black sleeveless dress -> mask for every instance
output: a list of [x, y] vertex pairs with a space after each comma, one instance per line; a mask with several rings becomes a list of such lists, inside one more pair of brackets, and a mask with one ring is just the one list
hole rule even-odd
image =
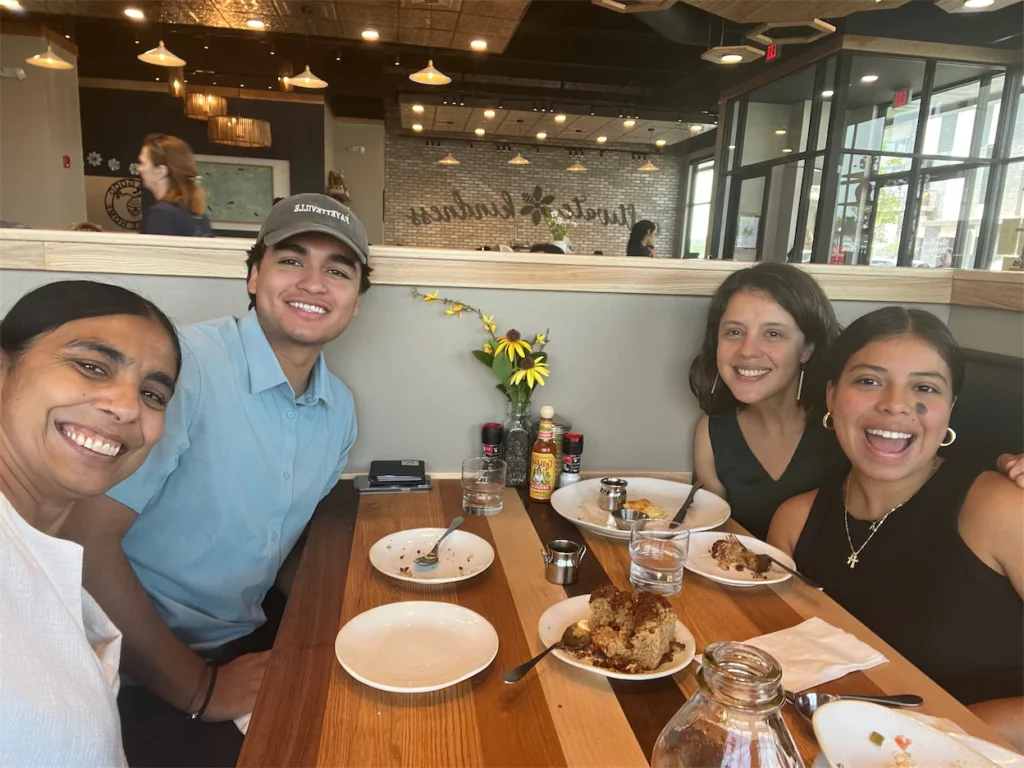
[[782, 503], [790, 498], [820, 487], [831, 478], [844, 476], [849, 470], [849, 463], [833, 433], [822, 428], [821, 414], [808, 414], [805, 430], [789, 464], [778, 480], [774, 480], [753, 454], [744, 437], [737, 421], [737, 412], [733, 412], [709, 417], [709, 432], [717, 476], [726, 490], [733, 518], [759, 539], [765, 540], [774, 513]]
[[[842, 480], [820, 488], [794, 552], [797, 569], [824, 586], [827, 593], [906, 658], [965, 705], [991, 699], [1024, 695], [1024, 604], [1009, 580], [984, 564], [963, 541], [958, 530], [959, 512], [972, 483], [985, 470], [948, 459], [910, 502], [892, 514], [861, 553], [853, 570], [846, 564], [851, 552], [845, 530]], [[854, 547], [860, 547], [869, 534], [869, 522], [849, 518], [849, 528]]]

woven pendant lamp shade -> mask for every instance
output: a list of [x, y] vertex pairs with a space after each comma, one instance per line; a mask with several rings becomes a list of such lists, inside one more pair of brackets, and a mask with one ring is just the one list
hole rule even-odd
[[186, 116], [193, 119], [206, 120], [212, 117], [227, 115], [227, 99], [221, 96], [194, 92], [188, 92], [184, 101], [185, 105], [184, 112]]
[[208, 120], [208, 137], [213, 142], [232, 146], [256, 148], [267, 148], [271, 146], [271, 127], [269, 122], [251, 118], [227, 116], [214, 116]]

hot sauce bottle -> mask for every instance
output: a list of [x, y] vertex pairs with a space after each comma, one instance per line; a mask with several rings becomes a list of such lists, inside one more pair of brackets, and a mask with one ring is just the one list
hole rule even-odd
[[553, 406], [541, 406], [540, 413], [541, 417], [537, 439], [532, 450], [530, 474], [530, 500], [541, 502], [549, 502], [553, 491], [556, 475], [556, 446], [553, 438], [554, 428], [553, 421], [555, 412]]

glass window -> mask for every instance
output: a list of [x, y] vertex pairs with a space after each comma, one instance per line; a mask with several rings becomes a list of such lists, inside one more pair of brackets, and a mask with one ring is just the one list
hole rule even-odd
[[686, 222], [687, 228], [687, 240], [683, 255], [684, 258], [702, 258], [705, 252], [711, 206], [711, 198], [714, 174], [714, 160], [708, 160], [691, 164]]
[[826, 72], [824, 87], [820, 95], [821, 101], [821, 115], [814, 149], [825, 150], [827, 142], [833, 101], [835, 94], [835, 78], [836, 60], [834, 57], [825, 62]]
[[[911, 153], [914, 149], [925, 68], [925, 61], [874, 56], [855, 55], [852, 64], [844, 125], [843, 148], [890, 152]], [[905, 105], [893, 106], [902, 91], [907, 91]]]
[[877, 174], [875, 164], [866, 156], [848, 155], [849, 165], [844, 167], [840, 177], [829, 258], [830, 263], [841, 263], [883, 266], [895, 266], [897, 262], [908, 193], [909, 178], [907, 174]]
[[986, 105], [986, 112], [982, 128], [982, 134], [980, 154], [984, 158], [991, 158], [993, 154], [1005, 79], [1003, 74], [992, 78], [989, 87], [989, 93]]
[[791, 152], [800, 152], [806, 149], [815, 74], [815, 67], [809, 67], [756, 89], [749, 94], [744, 130], [741, 165], [745, 166], [779, 158]]
[[762, 219], [766, 176], [759, 176], [743, 180], [740, 186], [739, 201], [736, 213], [736, 224], [732, 250], [732, 258], [738, 261], [756, 261], [758, 253], [758, 245], [763, 224]]
[[952, 267], [957, 230], [961, 220], [961, 206], [963, 202], [966, 178], [962, 174], [943, 178], [927, 180], [922, 191], [912, 266], [921, 267]]
[[1022, 87], [1022, 93], [1018, 103], [1017, 109], [1013, 125], [1013, 131], [1011, 143], [1009, 150], [1009, 157], [1020, 157], [1024, 156], [1024, 87]]
[[1024, 219], [1024, 162], [1015, 162], [1008, 165], [1006, 169], [1006, 176], [1001, 204], [994, 233], [995, 253], [991, 266], [994, 271], [1008, 268], [1010, 262], [1021, 257], [1024, 252]]
[[724, 155], [725, 168], [729, 170], [734, 168], [736, 164], [735, 159], [738, 128], [739, 100], [732, 100], [727, 107], [727, 124], [729, 132], [728, 139]]
[[[986, 145], [994, 143], [996, 122], [992, 119], [997, 113], [1002, 90], [1002, 77], [1001, 72], [995, 89], [991, 87], [993, 73], [980, 67], [941, 62], [936, 65], [935, 83], [930, 103], [922, 153], [926, 155], [940, 155], [952, 157], [991, 156], [991, 151], [985, 154]], [[978, 139], [979, 146], [976, 152], [971, 152], [979, 104], [984, 104], [986, 112]]]

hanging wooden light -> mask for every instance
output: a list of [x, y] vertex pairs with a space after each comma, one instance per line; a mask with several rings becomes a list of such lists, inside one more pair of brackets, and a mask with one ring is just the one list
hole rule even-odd
[[255, 148], [269, 148], [271, 144], [271, 127], [268, 121], [251, 118], [224, 115], [210, 117], [208, 124], [208, 138], [213, 142], [231, 146]]
[[206, 93], [188, 92], [184, 100], [184, 112], [186, 116], [193, 119], [206, 120], [212, 117], [227, 115], [227, 101], [224, 97]]

